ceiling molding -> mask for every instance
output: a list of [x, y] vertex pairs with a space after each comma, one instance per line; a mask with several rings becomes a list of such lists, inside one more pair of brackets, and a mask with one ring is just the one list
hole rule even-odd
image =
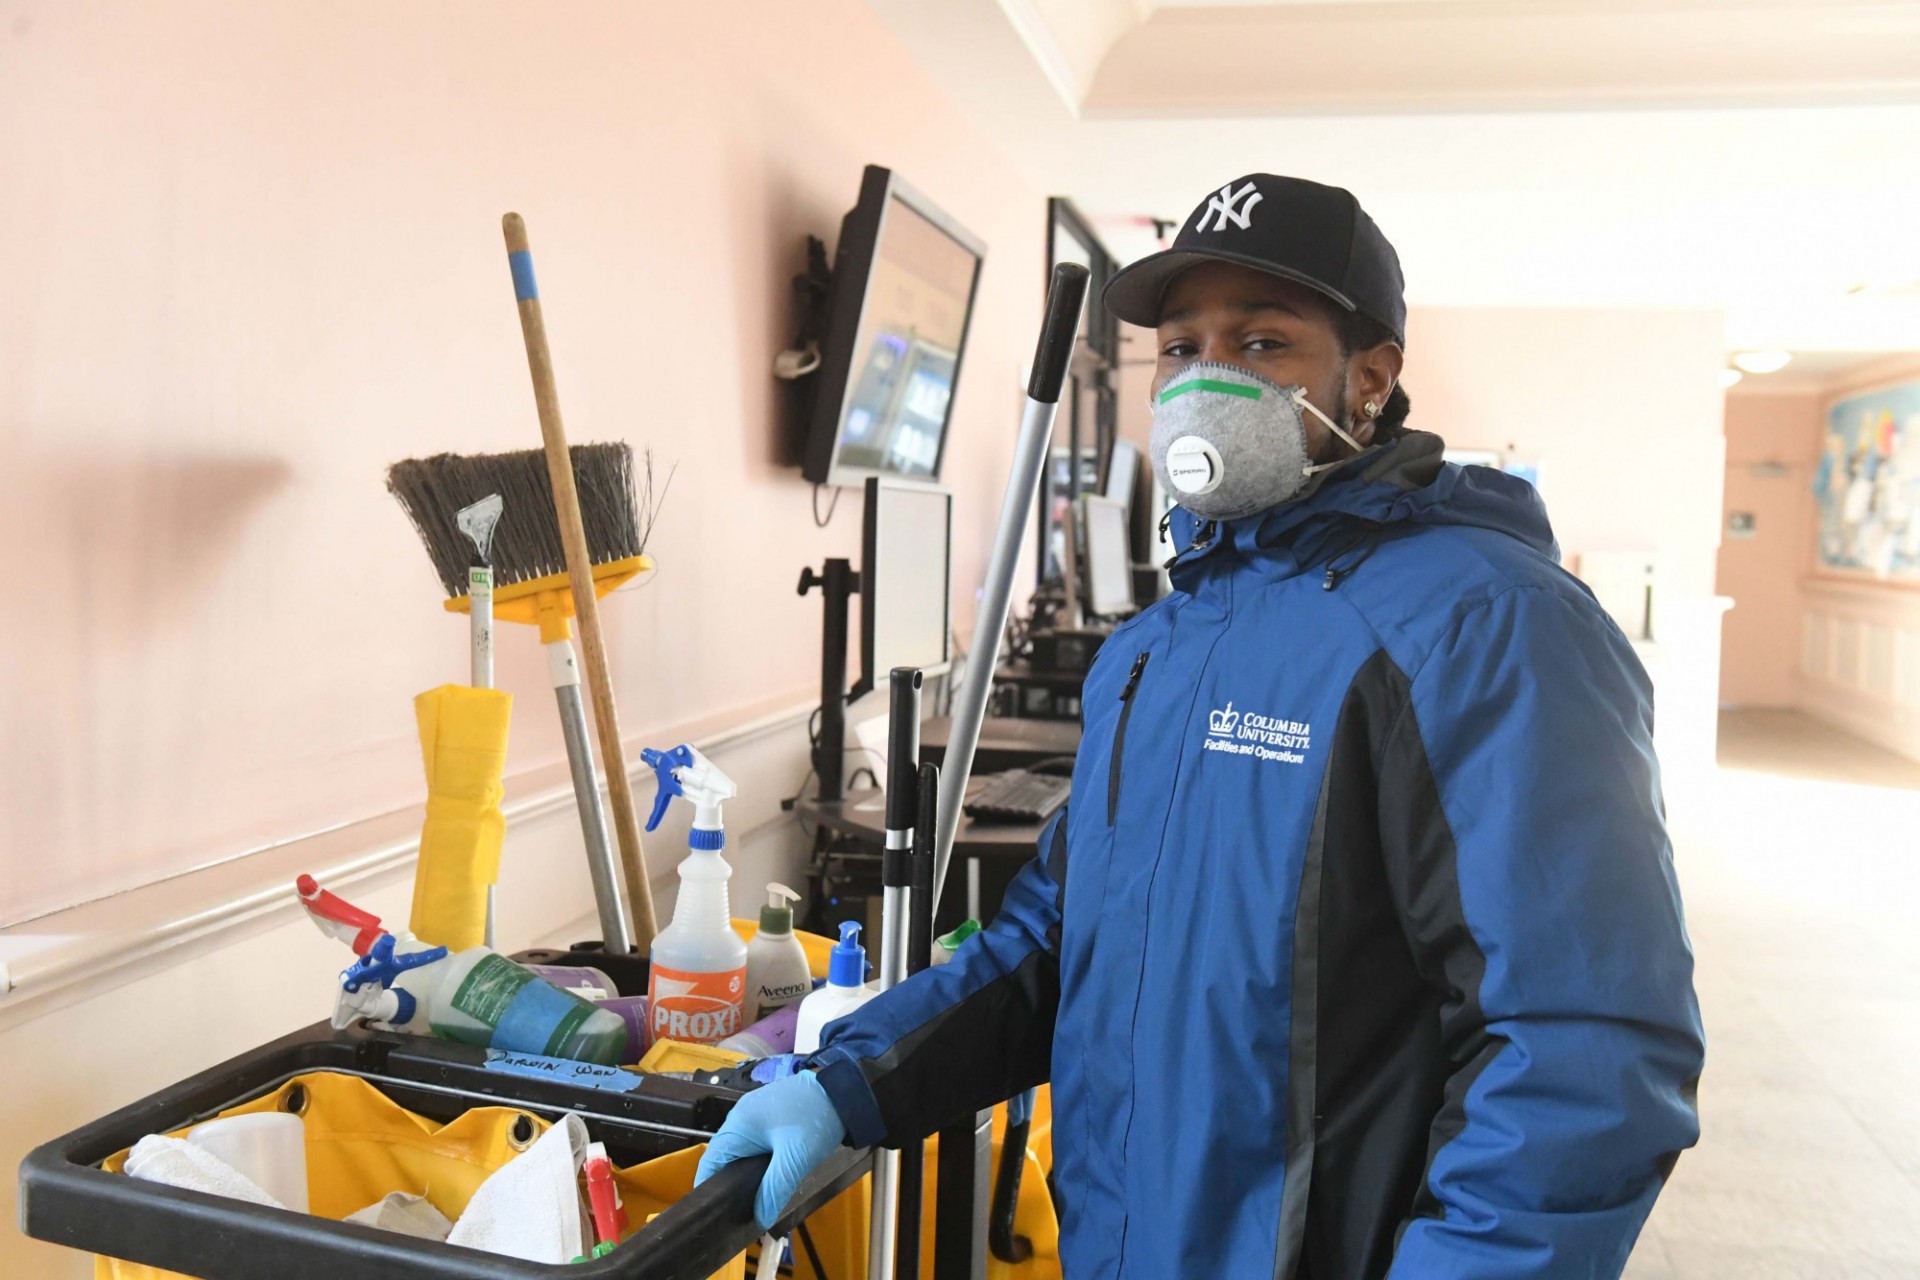
[[1257, 11], [1343, 16], [1365, 21], [1437, 14], [1453, 17], [1493, 17], [1551, 13], [1612, 16], [1651, 12], [1693, 11], [1750, 16], [1768, 10], [1786, 11], [1819, 8], [1829, 13], [1850, 10], [1898, 10], [1914, 8], [1915, 0], [1137, 0], [1133, 7], [1145, 18], [1159, 12], [1216, 11], [1220, 12]]
[[1865, 393], [1920, 380], [1920, 352], [1906, 351], [1881, 356], [1827, 379], [1825, 391], [1836, 398]]
[[1639, 108], [1793, 106], [1920, 101], [1920, 4], [1905, 0], [1850, 0], [1818, 5], [1773, 0], [1736, 6], [1728, 0], [1438, 0], [1159, 7], [1112, 43], [1080, 98], [1081, 116], [1102, 120]]
[[1796, 396], [1835, 400], [1920, 379], [1920, 356], [1912, 352], [1865, 352], [1849, 353], [1803, 352], [1786, 368], [1773, 374], [1749, 375], [1726, 392], [1730, 396]]
[[1729, 397], [1746, 398], [1771, 397], [1798, 397], [1818, 400], [1830, 393], [1830, 383], [1827, 379], [1811, 377], [1784, 377], [1770, 374], [1766, 379], [1745, 378], [1725, 392]]
[[999, 8], [1030, 53], [1070, 114], [1079, 118], [1087, 89], [1073, 68], [1073, 62], [1056, 37], [1052, 27], [1041, 14], [1034, 0], [997, 0]]

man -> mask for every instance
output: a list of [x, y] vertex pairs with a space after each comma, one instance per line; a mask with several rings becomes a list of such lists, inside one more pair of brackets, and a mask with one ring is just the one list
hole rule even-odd
[[1694, 1142], [1702, 1037], [1653, 751], [1651, 688], [1627, 641], [1558, 559], [1542, 503], [1530, 485], [1494, 471], [1443, 464], [1439, 437], [1407, 429], [1401, 370], [1405, 314], [1398, 257], [1350, 193], [1299, 180], [1252, 174], [1207, 197], [1167, 250], [1119, 272], [1103, 301], [1119, 318], [1158, 329], [1152, 457], [1179, 502], [1172, 594], [1113, 633], [1084, 685], [1085, 726], [1069, 811], [1053, 820], [992, 925], [957, 954], [833, 1025], [810, 1070], [748, 1097], [712, 1144], [702, 1172], [756, 1151], [774, 1151], [757, 1209], [769, 1221], [806, 1171], [838, 1143], [894, 1143], [1049, 1079], [1062, 1257], [1068, 1280], [1187, 1277], [1437, 1280], [1617, 1277], [1677, 1153]]

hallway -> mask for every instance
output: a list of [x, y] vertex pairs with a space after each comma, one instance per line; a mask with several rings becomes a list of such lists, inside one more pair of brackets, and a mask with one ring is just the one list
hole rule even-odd
[[1920, 765], [1788, 711], [1737, 711], [1722, 715], [1718, 770], [1701, 777], [1669, 777], [1667, 787], [1708, 1040], [1707, 1067], [1701, 1086], [1702, 1142], [1682, 1158], [1627, 1271], [1630, 1280], [1920, 1280], [1920, 865]]

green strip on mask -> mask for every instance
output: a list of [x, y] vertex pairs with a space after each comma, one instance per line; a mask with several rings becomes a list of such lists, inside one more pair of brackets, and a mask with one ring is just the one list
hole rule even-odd
[[1257, 400], [1262, 397], [1262, 388], [1220, 380], [1200, 378], [1179, 384], [1161, 394], [1157, 403], [1163, 404], [1186, 393], [1202, 390], [1211, 391]]

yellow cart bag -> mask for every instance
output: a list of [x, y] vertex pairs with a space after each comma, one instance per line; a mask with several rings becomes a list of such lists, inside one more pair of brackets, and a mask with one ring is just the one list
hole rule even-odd
[[[445, 1125], [406, 1110], [359, 1076], [316, 1071], [291, 1078], [270, 1093], [221, 1113], [225, 1116], [296, 1109], [305, 1119], [310, 1206], [314, 1215], [339, 1221], [396, 1190], [425, 1196], [446, 1218], [456, 1221], [484, 1179], [534, 1143], [551, 1125], [533, 1112], [507, 1106], [473, 1108]], [[615, 1172], [631, 1235], [690, 1191], [703, 1146], [695, 1146]], [[863, 1274], [867, 1218], [866, 1185], [863, 1180], [809, 1217], [808, 1226], [833, 1280]], [[104, 1256], [96, 1259], [96, 1280], [169, 1280], [177, 1274]], [[717, 1280], [743, 1277], [748, 1251], [715, 1275]], [[102, 1163], [107, 1172], [122, 1173], [127, 1152], [122, 1151]], [[815, 1275], [802, 1250], [799, 1276]], [[857, 1261], [847, 1248], [855, 1240], [861, 1244]], [[170, 1136], [184, 1137], [191, 1128], [176, 1131]]]

